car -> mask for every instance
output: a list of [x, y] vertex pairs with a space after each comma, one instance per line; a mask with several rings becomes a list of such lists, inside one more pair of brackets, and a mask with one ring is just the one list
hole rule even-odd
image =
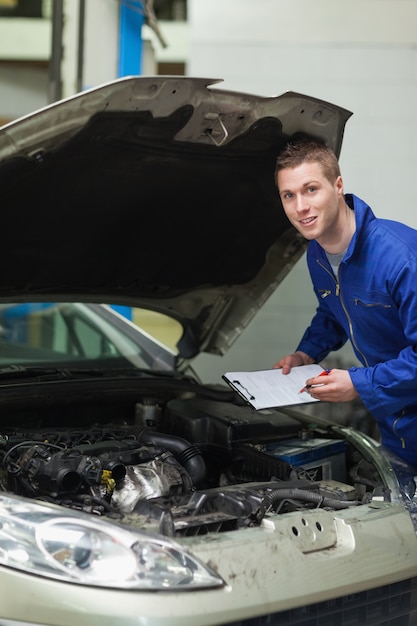
[[[0, 305], [0, 625], [119, 626], [413, 625], [417, 623], [417, 505], [415, 471], [365, 432], [329, 419], [316, 405], [314, 416], [301, 405], [254, 410], [226, 382], [206, 383], [194, 371], [199, 354], [225, 355], [304, 253], [306, 243], [285, 218], [274, 181], [275, 159], [287, 142], [304, 134], [323, 140], [339, 155], [350, 110], [295, 91], [268, 97], [223, 89], [219, 79], [166, 76], [123, 77], [59, 101], [0, 127], [0, 178], [2, 222]], [[160, 337], [155, 319], [176, 327], [174, 344]]]

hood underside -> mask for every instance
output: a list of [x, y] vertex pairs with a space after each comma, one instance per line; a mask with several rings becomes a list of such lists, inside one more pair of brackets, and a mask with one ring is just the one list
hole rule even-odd
[[340, 154], [345, 123], [352, 113], [337, 106], [292, 92], [271, 99], [209, 87], [218, 80], [158, 76], [123, 78], [52, 105], [0, 128], [0, 179], [3, 237], [0, 253], [3, 275], [0, 285], [0, 301], [81, 301], [116, 303], [153, 309], [177, 318], [185, 329], [179, 351], [188, 358], [202, 351], [224, 353], [302, 255], [306, 243], [290, 225], [282, 209], [274, 180], [275, 159], [287, 141], [301, 132], [320, 138]]

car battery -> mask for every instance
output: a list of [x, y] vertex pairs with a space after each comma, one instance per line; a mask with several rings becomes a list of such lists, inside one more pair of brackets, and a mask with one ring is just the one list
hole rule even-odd
[[346, 478], [346, 443], [342, 440], [316, 438], [304, 439], [292, 439], [282, 440], [278, 442], [266, 444], [266, 452], [283, 460], [293, 465], [307, 470], [310, 479], [314, 481], [329, 480], [334, 480], [344, 482]]

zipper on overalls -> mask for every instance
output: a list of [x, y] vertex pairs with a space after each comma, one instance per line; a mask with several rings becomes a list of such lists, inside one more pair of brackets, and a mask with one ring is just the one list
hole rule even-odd
[[[336, 280], [336, 278], [333, 272], [328, 269], [325, 265], [324, 266], [318, 258], [317, 262], [324, 271], [326, 271], [335, 283], [335, 295], [338, 296], [340, 291], [338, 280]], [[331, 290], [319, 290], [320, 296], [323, 299], [330, 295], [331, 294]]]
[[[336, 275], [331, 271], [317, 259], [317, 262], [323, 270], [327, 272], [331, 276], [335, 283], [335, 295], [339, 297], [342, 308], [345, 314], [348, 321], [349, 328], [351, 341], [355, 348], [357, 352], [361, 355], [366, 366], [369, 366], [368, 362], [365, 356], [359, 348], [356, 342], [354, 333], [350, 317], [344, 304], [343, 297], [341, 292], [339, 276], [339, 267]], [[322, 298], [329, 296], [331, 292], [327, 290], [320, 294]]]
[[401, 442], [401, 446], [404, 450], [406, 447], [406, 442], [404, 437], [401, 437], [397, 435], [396, 431], [396, 427], [398, 422], [405, 414], [405, 410], [403, 408], [401, 416], [397, 417], [394, 421], [392, 426], [392, 430], [395, 436], [396, 435], [400, 440]]

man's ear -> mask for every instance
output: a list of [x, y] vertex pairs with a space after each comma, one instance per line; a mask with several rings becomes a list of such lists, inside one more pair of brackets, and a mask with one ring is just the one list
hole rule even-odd
[[335, 183], [336, 188], [339, 196], [343, 196], [344, 192], [344, 186], [342, 177], [339, 175], [336, 180]]

